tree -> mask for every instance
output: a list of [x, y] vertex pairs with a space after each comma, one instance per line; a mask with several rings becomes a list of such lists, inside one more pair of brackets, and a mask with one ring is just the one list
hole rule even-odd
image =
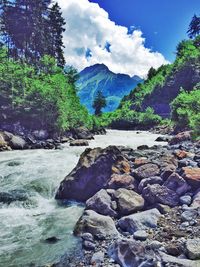
[[198, 35], [200, 34], [200, 17], [199, 17], [195, 15], [194, 15], [190, 24], [189, 27], [188, 31], [187, 31], [189, 38], [193, 39], [194, 38]]
[[155, 69], [152, 67], [151, 67], [148, 72], [147, 80], [148, 79], [150, 79], [155, 76], [157, 72], [156, 69]]
[[92, 106], [95, 110], [95, 115], [98, 116], [102, 114], [102, 113], [101, 109], [106, 107], [106, 99], [105, 97], [100, 90], [98, 90], [95, 98], [93, 102], [93, 106]]
[[64, 46], [63, 41], [63, 33], [65, 30], [64, 25], [66, 24], [64, 19], [62, 16], [61, 8], [59, 7], [58, 3], [55, 3], [50, 10], [49, 18], [50, 22], [50, 34], [51, 32], [50, 41], [50, 55], [55, 57], [57, 61], [57, 65], [61, 67], [64, 67], [65, 63], [64, 53], [63, 50]]

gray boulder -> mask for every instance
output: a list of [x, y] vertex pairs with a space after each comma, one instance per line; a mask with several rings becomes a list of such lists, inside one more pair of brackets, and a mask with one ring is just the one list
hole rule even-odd
[[127, 216], [123, 217], [118, 221], [118, 225], [123, 231], [128, 232], [132, 234], [137, 231], [140, 230], [147, 230], [150, 228], [156, 228], [157, 226], [158, 219], [160, 218], [161, 214], [157, 209], [150, 209], [152, 210], [147, 210], [142, 212]]
[[159, 203], [170, 206], [171, 207], [177, 206], [179, 203], [179, 197], [177, 193], [170, 189], [165, 186], [160, 186], [159, 184], [155, 184], [153, 185], [147, 185], [147, 187], [143, 189], [143, 193], [142, 194], [145, 199], [147, 202], [147, 204], [154, 204]]
[[149, 178], [154, 176], [158, 176], [160, 174], [160, 170], [158, 166], [155, 164], [147, 163], [149, 164], [145, 164], [141, 166], [136, 169], [135, 169], [133, 173], [136, 177], [137, 178], [141, 180], [147, 178]]
[[118, 209], [120, 216], [127, 215], [128, 215], [137, 211], [141, 210], [144, 206], [144, 200], [142, 196], [131, 190], [126, 190], [128, 189], [120, 188], [122, 189], [118, 189], [115, 193], [115, 197], [117, 202]]
[[8, 144], [9, 144], [9, 145], [12, 149], [16, 149], [16, 150], [20, 149], [24, 149], [26, 146], [26, 141], [22, 138], [19, 136], [17, 136], [13, 135]]
[[77, 223], [74, 232], [75, 235], [81, 236], [85, 233], [90, 233], [95, 237], [93, 238], [101, 239], [112, 238], [116, 238], [119, 234], [115, 226], [115, 224], [113, 220], [108, 216], [101, 215], [92, 210], [86, 210], [82, 216]]
[[156, 177], [153, 177], [142, 179], [140, 183], [139, 184], [138, 189], [141, 193], [143, 189], [149, 184], [160, 184], [160, 186], [163, 182], [162, 178], [158, 176], [154, 176]]
[[197, 260], [199, 259], [200, 261], [200, 238], [195, 238], [197, 239], [188, 239], [186, 243], [186, 252], [189, 259], [193, 260]]
[[86, 205], [86, 209], [94, 210], [95, 211], [100, 214], [105, 215], [111, 216], [112, 217], [116, 217], [117, 215], [116, 211], [112, 209], [112, 201], [110, 195], [105, 191], [107, 190], [102, 189], [94, 195], [94, 196], [87, 200]]
[[187, 184], [187, 183], [179, 174], [175, 173], [174, 173], [170, 175], [164, 184], [164, 186], [165, 186], [170, 189], [174, 191], [179, 195], [183, 195], [184, 194], [192, 188]]

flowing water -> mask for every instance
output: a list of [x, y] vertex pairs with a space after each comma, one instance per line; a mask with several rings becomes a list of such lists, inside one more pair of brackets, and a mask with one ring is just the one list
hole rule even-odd
[[[33, 150], [2, 152], [0, 154], [0, 192], [9, 192], [15, 190], [13, 194], [19, 193], [25, 195], [24, 199], [17, 200], [8, 204], [4, 204], [0, 203], [0, 267], [16, 267], [39, 266], [50, 264], [57, 261], [66, 253], [70, 253], [79, 249], [80, 240], [73, 236], [73, 229], [76, 222], [83, 212], [84, 207], [75, 203], [71, 203], [71, 205], [61, 206], [54, 199], [55, 192], [61, 181], [76, 165], [80, 155], [85, 149], [84, 147], [70, 147], [67, 143], [62, 150]], [[142, 144], [154, 145], [157, 135], [147, 132], [142, 132], [138, 134], [134, 131], [125, 131], [109, 130], [106, 136], [96, 136], [94, 140], [90, 141], [90, 147], [105, 147], [109, 145], [122, 145], [134, 148]], [[54, 236], [58, 238], [58, 242], [53, 243], [49, 243], [44, 240]]]

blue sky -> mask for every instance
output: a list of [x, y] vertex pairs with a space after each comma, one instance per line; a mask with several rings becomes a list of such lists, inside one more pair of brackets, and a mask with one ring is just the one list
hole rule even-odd
[[178, 42], [183, 39], [187, 38], [187, 33], [188, 26], [194, 13], [200, 14], [200, 0], [90, 0], [90, 2], [97, 3], [108, 12], [111, 20], [120, 25], [128, 27], [133, 26], [140, 28], [146, 39], [146, 46], [163, 54], [168, 61], [173, 61], [175, 57], [174, 53]]

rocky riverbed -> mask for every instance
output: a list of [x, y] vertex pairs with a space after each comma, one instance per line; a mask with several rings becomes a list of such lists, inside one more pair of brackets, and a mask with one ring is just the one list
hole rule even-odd
[[[151, 147], [144, 144], [135, 149], [124, 147], [110, 146], [104, 149], [100, 148], [88, 149], [82, 154], [77, 165], [61, 183], [55, 198], [62, 202], [71, 199], [85, 202], [86, 209], [74, 228], [74, 234], [82, 238], [83, 257], [77, 260], [63, 261], [53, 266], [68, 266], [73, 267], [77, 266], [128, 267], [166, 267], [180, 266], [200, 267], [200, 143], [191, 141], [190, 132], [186, 132], [169, 139], [169, 145], [163, 146], [155, 145]], [[165, 141], [161, 137], [158, 141]]]

